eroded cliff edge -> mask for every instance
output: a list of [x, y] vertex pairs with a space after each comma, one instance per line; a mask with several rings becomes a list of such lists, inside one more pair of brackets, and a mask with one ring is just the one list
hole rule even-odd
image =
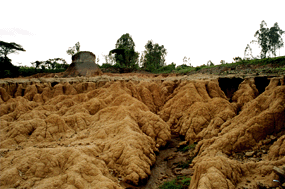
[[[269, 78], [265, 77], [239, 78], [212, 78], [202, 77], [198, 78], [178, 77], [139, 77], [135, 76], [124, 78], [106, 76], [93, 78], [44, 78], [25, 80], [2, 80], [0, 86], [1, 101], [0, 108], [1, 123], [0, 138], [1, 156], [0, 160], [1, 166], [0, 186], [4, 188], [102, 188], [123, 188], [122, 182], [138, 185], [146, 182], [150, 175], [152, 166], [155, 162], [157, 153], [161, 147], [165, 146], [170, 139], [172, 133], [182, 134], [189, 143], [197, 143], [193, 164], [194, 174], [189, 188], [235, 188], [249, 185], [248, 179], [253, 188], [258, 182], [274, 187], [278, 185], [272, 179], [283, 181], [282, 176], [273, 171], [273, 167], [281, 167], [285, 165], [285, 85], [284, 77]], [[255, 153], [248, 158], [241, 158], [240, 154], [248, 152]]]

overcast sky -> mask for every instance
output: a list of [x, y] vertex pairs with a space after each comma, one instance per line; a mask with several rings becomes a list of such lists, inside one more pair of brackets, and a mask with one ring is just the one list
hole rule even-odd
[[[0, 40], [7, 42], [14, 42], [22, 45], [26, 51], [8, 55], [14, 65], [24, 65], [31, 66], [31, 62], [38, 60], [42, 61], [53, 58], [63, 58], [71, 64], [71, 56], [66, 53], [67, 48], [74, 46], [76, 42], [80, 42], [82, 51], [92, 51], [100, 60], [100, 64], [105, 63], [102, 54], [107, 55], [110, 50], [114, 49], [116, 42], [123, 34], [130, 33], [136, 45], [135, 50], [141, 53], [148, 40], [152, 40], [167, 49], [166, 64], [174, 62], [178, 65], [182, 64], [184, 56], [190, 57], [192, 66], [205, 65], [209, 59], [215, 64], [219, 64], [221, 59], [231, 63], [234, 57], [244, 57], [244, 48], [254, 39], [254, 34], [260, 27], [260, 23], [264, 19], [270, 29], [276, 21], [282, 30], [285, 30], [284, 8], [285, 0], [235, 0], [207, 0], [203, 1], [181, 0], [174, 1], [162, 0], [146, 0], [142, 1], [134, 0], [82, 0], [78, 1], [56, 0], [43, 1], [19, 0], [1, 0], [1, 9]], [[257, 45], [252, 45], [255, 56], [260, 52]], [[276, 55], [285, 55], [284, 46]], [[285, 34], [282, 37], [284, 42]]]

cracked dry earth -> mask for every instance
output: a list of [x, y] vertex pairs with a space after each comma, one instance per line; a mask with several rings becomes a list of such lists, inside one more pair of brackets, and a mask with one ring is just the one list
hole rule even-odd
[[[58, 78], [21, 78], [0, 80], [0, 188], [98, 188], [102, 189], [137, 188], [157, 188], [163, 183], [179, 176], [191, 177], [190, 189], [251, 188], [285, 188], [284, 180], [285, 164], [285, 76], [272, 77], [220, 78], [208, 75], [172, 76], [168, 77], [138, 74], [120, 75], [109, 75], [96, 77]], [[178, 151], [188, 145], [196, 147], [184, 152]], [[178, 167], [184, 162], [188, 162], [189, 166]]]

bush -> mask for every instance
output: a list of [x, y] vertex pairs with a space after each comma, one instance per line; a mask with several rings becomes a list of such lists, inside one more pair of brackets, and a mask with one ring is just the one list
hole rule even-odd
[[166, 66], [160, 67], [160, 68], [155, 70], [155, 69], [150, 72], [155, 73], [170, 73], [175, 70], [176, 64], [172, 62], [172, 63]]
[[195, 71], [199, 71], [201, 68], [202, 67], [195, 67]]
[[188, 66], [185, 64], [183, 64], [176, 67], [176, 69], [177, 71], [189, 68], [190, 67], [192, 66]]
[[113, 65], [112, 65], [108, 63], [103, 63], [102, 66], [98, 66], [101, 68], [106, 68], [104, 69], [113, 68]]
[[30, 67], [22, 66], [24, 67], [20, 67], [19, 71], [19, 75], [24, 76], [24, 77], [34, 75], [38, 73], [58, 73], [63, 72], [67, 69], [62, 68], [58, 69], [35, 69], [34, 67]]

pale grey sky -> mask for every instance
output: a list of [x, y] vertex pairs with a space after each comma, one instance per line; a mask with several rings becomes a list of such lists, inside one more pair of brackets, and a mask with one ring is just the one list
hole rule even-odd
[[[146, 0], [142, 1], [136, 0], [83, 0], [79, 1], [67, 0], [51, 0], [47, 1], [31, 0], [1, 0], [1, 9], [0, 40], [7, 42], [14, 42], [22, 45], [26, 51], [8, 55], [14, 65], [24, 65], [31, 66], [30, 62], [47, 60], [53, 58], [63, 58], [71, 64], [71, 56], [66, 54], [66, 50], [79, 41], [81, 45], [81, 50], [93, 52], [100, 60], [101, 65], [104, 61], [102, 54], [108, 54], [110, 50], [114, 49], [116, 41], [125, 33], [130, 33], [136, 45], [135, 50], [141, 53], [148, 40], [152, 40], [167, 49], [166, 64], [174, 62], [178, 65], [182, 64], [184, 56], [190, 57], [192, 65], [196, 66], [206, 64], [209, 59], [215, 64], [219, 64], [221, 59], [231, 63], [234, 57], [243, 57], [245, 47], [254, 39], [254, 33], [259, 29], [261, 21], [264, 19], [270, 29], [276, 21], [282, 30], [285, 30], [284, 10], [285, 0], [241, 0], [237, 1], [227, 0], [206, 0], [202, 1], [182, 0], [173, 1], [167, 0]], [[255, 44], [253, 54], [257, 56], [260, 50]], [[276, 55], [285, 55], [284, 46]], [[285, 37], [283, 33], [283, 42]]]

